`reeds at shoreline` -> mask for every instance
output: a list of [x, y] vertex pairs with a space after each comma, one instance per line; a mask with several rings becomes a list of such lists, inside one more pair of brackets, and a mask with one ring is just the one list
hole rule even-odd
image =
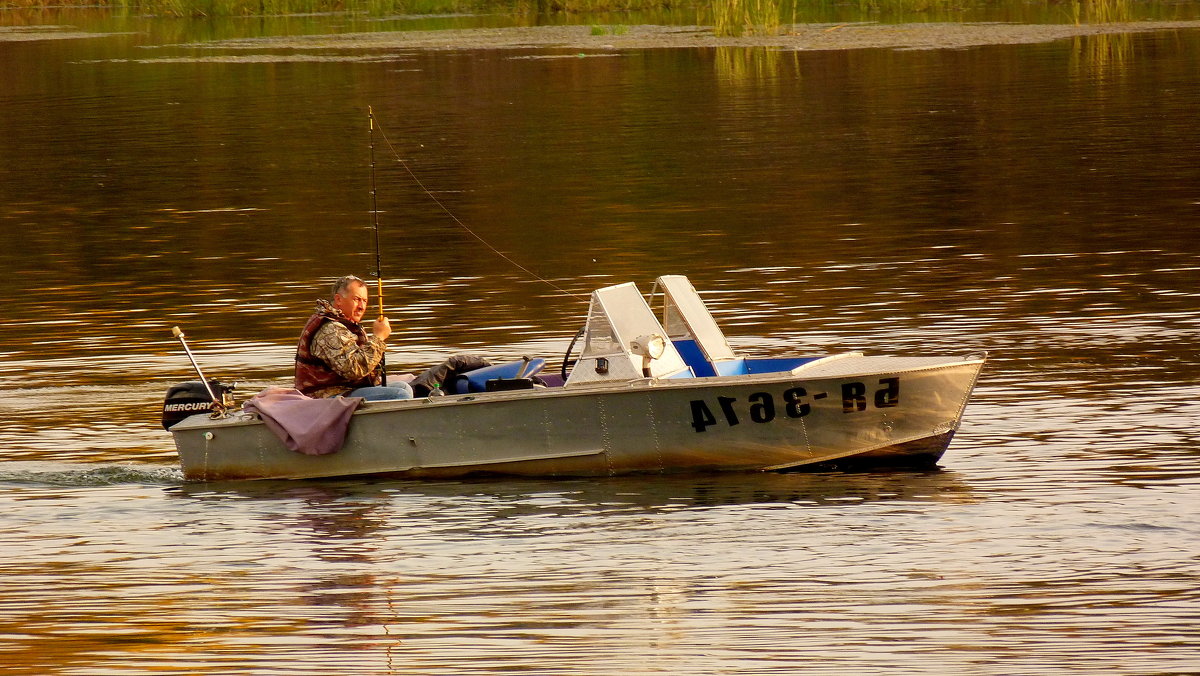
[[[713, 17], [712, 24], [717, 35], [730, 36], [737, 36], [749, 34], [758, 35], [777, 35], [781, 30], [783, 9], [781, 0], [711, 0], [711, 9]], [[796, 3], [790, 4], [794, 8]]]
[[[808, 15], [821, 6], [829, 6], [828, 0], [708, 0], [714, 33], [723, 36], [760, 35], [778, 35], [796, 22], [798, 14]], [[1133, 5], [1136, 0], [1045, 0], [1047, 8], [1057, 8], [1059, 14], [1070, 18], [1075, 24], [1128, 22], [1134, 19]], [[936, 16], [939, 21], [949, 13], [963, 10], [973, 0], [850, 0], [844, 5], [850, 5], [864, 16], [881, 15]], [[993, 0], [976, 0], [977, 5], [1002, 6], [1005, 2]]]
[[1132, 0], [1071, 0], [1070, 9], [1074, 23], [1105, 23], [1126, 22], [1133, 19]]

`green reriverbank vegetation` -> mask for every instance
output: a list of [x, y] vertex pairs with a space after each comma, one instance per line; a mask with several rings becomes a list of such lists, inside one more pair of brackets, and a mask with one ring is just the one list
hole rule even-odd
[[351, 13], [375, 16], [409, 16], [486, 13], [539, 14], [581, 14], [636, 11], [655, 11], [706, 4], [706, 0], [0, 0], [0, 7], [9, 8], [104, 8], [154, 15], [187, 16], [271, 16], [338, 13]]
[[[812, 4], [801, 0], [709, 0], [711, 23], [717, 35], [726, 36], [753, 35], [776, 35], [787, 31], [788, 27], [805, 20]], [[901, 15], [931, 17], [927, 20], [944, 20], [947, 15], [962, 9], [967, 0], [849, 0], [849, 4], [865, 16], [878, 15], [890, 16]], [[1065, 0], [1061, 2], [1047, 2], [1048, 7], [1057, 7], [1075, 23], [1110, 23], [1130, 21], [1134, 18], [1133, 6], [1134, 0]]]
[[[829, 22], [828, 16], [850, 12], [861, 20], [956, 21], [955, 16], [969, 8], [1001, 8], [1016, 4], [1029, 5], [1028, 0], [0, 0], [0, 9], [82, 8], [120, 11], [129, 14], [176, 17], [279, 16], [336, 13], [347, 13], [374, 16], [407, 16], [465, 14], [560, 15], [566, 17], [594, 14], [674, 12], [694, 15], [697, 24], [711, 26], [717, 36], [770, 35], [786, 34], [793, 24]], [[1061, 21], [1080, 23], [1107, 23], [1133, 20], [1136, 0], [1035, 0]]]

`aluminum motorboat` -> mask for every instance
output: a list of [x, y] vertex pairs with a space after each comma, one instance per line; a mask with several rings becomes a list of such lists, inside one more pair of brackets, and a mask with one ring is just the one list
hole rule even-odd
[[336, 452], [311, 456], [290, 450], [256, 413], [169, 396], [163, 408], [174, 406], [182, 419], [170, 425], [186, 480], [294, 479], [378, 474], [402, 478], [450, 478], [476, 474], [575, 477], [644, 473], [781, 470], [849, 465], [934, 466], [961, 425], [963, 412], [987, 357], [983, 352], [960, 356], [874, 356], [855, 351], [824, 356], [749, 357], [735, 352], [691, 282], [681, 275], [659, 276], [648, 301], [632, 282], [596, 289], [591, 296], [577, 360], [571, 366], [569, 347], [560, 373], [546, 374], [544, 357], [467, 373], [445, 386], [446, 396], [362, 403], [350, 416], [342, 445]]

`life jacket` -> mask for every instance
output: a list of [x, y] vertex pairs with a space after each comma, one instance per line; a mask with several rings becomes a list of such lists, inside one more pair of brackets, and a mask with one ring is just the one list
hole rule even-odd
[[[342, 324], [356, 336], [358, 345], [365, 345], [371, 337], [361, 325], [350, 320], [326, 303], [320, 303], [317, 311], [308, 320], [301, 334], [297, 347], [295, 377], [295, 389], [308, 396], [319, 394], [326, 396], [343, 393], [356, 388], [379, 385], [382, 381], [382, 360], [371, 373], [356, 381], [349, 381], [335, 371], [330, 364], [310, 353], [312, 342], [318, 330], [328, 321], [335, 321]], [[321, 392], [339, 389], [343, 392]]]

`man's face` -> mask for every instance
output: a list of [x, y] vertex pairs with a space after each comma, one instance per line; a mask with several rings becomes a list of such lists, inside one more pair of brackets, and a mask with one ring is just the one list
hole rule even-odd
[[333, 306], [340, 310], [346, 317], [355, 322], [360, 322], [365, 313], [368, 306], [368, 293], [366, 285], [360, 282], [353, 282], [340, 293], [334, 296]]

